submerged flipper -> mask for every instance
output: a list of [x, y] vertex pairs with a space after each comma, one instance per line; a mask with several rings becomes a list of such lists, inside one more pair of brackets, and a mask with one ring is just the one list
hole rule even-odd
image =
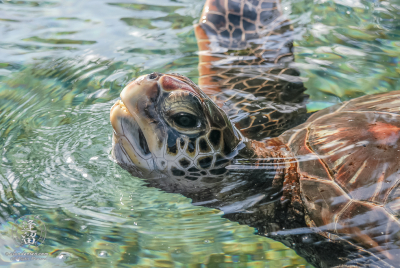
[[306, 111], [305, 104], [308, 95], [303, 94], [305, 89], [299, 77], [299, 72], [289, 66], [293, 62], [292, 43], [294, 31], [290, 23], [281, 13], [279, 1], [270, 0], [207, 0], [200, 19], [200, 23], [195, 26], [196, 35], [200, 52], [200, 59], [199, 70], [200, 74], [199, 85], [219, 106], [225, 110], [237, 127], [246, 137], [260, 140], [266, 137], [277, 136], [294, 125], [301, 123], [305, 118]]

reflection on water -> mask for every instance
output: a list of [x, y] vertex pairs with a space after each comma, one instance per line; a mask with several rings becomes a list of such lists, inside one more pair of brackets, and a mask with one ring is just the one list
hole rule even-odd
[[[25, 1], [3, 0], [0, 4], [0, 139], [1, 149], [0, 172], [0, 219], [2, 223], [0, 246], [0, 265], [10, 266], [10, 257], [5, 254], [19, 249], [11, 237], [12, 223], [24, 214], [40, 215], [47, 225], [47, 238], [39, 251], [52, 253], [46, 261], [29, 262], [25, 267], [77, 267], [92, 267], [130, 266], [153, 267], [198, 266], [202, 263], [210, 267], [218, 267], [222, 262], [228, 267], [258, 267], [309, 266], [304, 260], [282, 244], [253, 234], [254, 229], [223, 219], [220, 211], [191, 205], [190, 200], [176, 194], [169, 194], [144, 186], [144, 182], [133, 178], [110, 159], [112, 129], [109, 120], [109, 110], [125, 84], [137, 76], [152, 71], [182, 73], [197, 82], [197, 47], [192, 25], [198, 18], [204, 1], [187, 0], [173, 1], [111, 1], [98, 0], [76, 1]], [[355, 72], [366, 77], [372, 74], [381, 91], [391, 81], [388, 72], [396, 67], [396, 27], [391, 27], [391, 21], [366, 18], [354, 11], [344, 24], [340, 19], [348, 13], [330, 12], [330, 23], [341, 25], [342, 33], [333, 40], [323, 40], [328, 43], [336, 43], [343, 47], [351, 47], [352, 63], [367, 46], [383, 49], [371, 54], [365, 73], [351, 65], [348, 57], [326, 58], [333, 53], [322, 50], [324, 61], [314, 60], [301, 70], [309, 78], [310, 94], [322, 107], [337, 101], [335, 96], [342, 98], [358, 96], [360, 92], [371, 93], [372, 88], [365, 89], [351, 79], [354, 86], [339, 94], [334, 84], [343, 83], [341, 79], [330, 81], [328, 90], [325, 82], [311, 82], [329, 77], [340, 77], [340, 73], [350, 76]], [[322, 15], [317, 24], [312, 15], [326, 8], [330, 1], [319, 4], [308, 1], [295, 2], [298, 9], [291, 8], [294, 22], [311, 26], [329, 25]], [[352, 21], [370, 19], [386, 27], [372, 33], [390, 36], [377, 44], [352, 32], [352, 38], [345, 37], [353, 26]], [[304, 62], [323, 41], [299, 36], [298, 62]], [[397, 16], [392, 5], [383, 5], [378, 8], [371, 6], [368, 12]], [[339, 7], [350, 11], [359, 9], [342, 2]], [[393, 65], [369, 64], [387, 61]], [[343, 66], [339, 70], [327, 66]], [[320, 68], [328, 73], [314, 71]]]

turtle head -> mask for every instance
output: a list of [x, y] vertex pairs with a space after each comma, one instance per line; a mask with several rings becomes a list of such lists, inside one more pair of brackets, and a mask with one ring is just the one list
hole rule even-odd
[[126, 86], [121, 93], [121, 100], [116, 102], [111, 109], [110, 119], [114, 130], [113, 141], [113, 156], [122, 167], [130, 171], [133, 175], [144, 178], [165, 175], [185, 184], [196, 181], [211, 182], [220, 180], [227, 171], [226, 167], [237, 154], [238, 146], [243, 142], [239, 131], [233, 126], [225, 113], [189, 79], [181, 75], [171, 74], [152, 73], [140, 77]]

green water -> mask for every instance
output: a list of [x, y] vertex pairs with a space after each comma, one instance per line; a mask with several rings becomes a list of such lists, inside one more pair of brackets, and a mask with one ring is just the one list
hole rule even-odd
[[[109, 110], [128, 81], [148, 72], [179, 72], [197, 81], [198, 53], [192, 25], [198, 20], [204, 1], [197, 0], [129, 1], [79, 0], [28, 1], [0, 0], [0, 222], [0, 266], [11, 267], [241, 267], [287, 267], [309, 266], [304, 260], [282, 244], [269, 239], [254, 235], [254, 229], [223, 219], [221, 211], [192, 206], [189, 199], [146, 187], [144, 182], [131, 176], [112, 161], [110, 156], [112, 128], [109, 122]], [[356, 3], [369, 7], [363, 9], [352, 2], [296, 0], [285, 3], [286, 10], [298, 30], [296, 42], [296, 63], [301, 71], [311, 97], [310, 108], [316, 109], [363, 94], [397, 89], [399, 36], [397, 23], [399, 6], [381, 1], [379, 5]], [[33, 247], [21, 249], [11, 237], [12, 224], [23, 215], [39, 215], [47, 227], [46, 241], [38, 249]], [[5, 254], [16, 250], [48, 252], [50, 256], [45, 260], [18, 263]], [[312, 36], [314, 28], [329, 29]], [[371, 30], [366, 34], [361, 33], [364, 26]]]
[[400, 49], [400, 1], [396, 0], [389, 1], [341, 0], [330, 1], [320, 0], [301, 0], [289, 1], [283, 0], [283, 6], [287, 7], [286, 13], [300, 33], [295, 41], [295, 48], [296, 65], [300, 69], [310, 96], [309, 110], [321, 109], [336, 103], [363, 95], [391, 91], [400, 89], [399, 82], [400, 67], [399, 63]]

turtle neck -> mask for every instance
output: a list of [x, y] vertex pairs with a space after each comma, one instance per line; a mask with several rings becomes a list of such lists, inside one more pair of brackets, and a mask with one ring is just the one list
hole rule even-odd
[[[300, 196], [299, 178], [297, 172], [297, 164], [294, 158], [284, 143], [278, 138], [272, 138], [261, 141], [249, 140], [244, 142], [245, 146], [240, 150], [230, 166], [227, 167], [230, 171], [229, 175], [231, 178], [240, 177], [242, 181], [242, 185], [237, 187], [234, 192], [240, 193], [240, 201], [232, 202], [231, 197], [224, 197], [224, 205], [217, 208], [225, 212], [225, 217], [238, 222], [244, 224], [257, 228], [258, 232], [268, 233], [284, 229], [300, 228], [306, 226], [302, 202]], [[239, 208], [239, 202], [244, 207], [235, 211], [234, 208]]]
[[236, 152], [232, 153], [233, 157], [227, 167], [228, 171], [222, 180], [214, 177], [207, 178], [212, 183], [199, 180], [191, 182], [183, 181], [178, 178], [160, 177], [147, 178], [148, 186], [155, 187], [171, 193], [178, 193], [192, 199], [192, 204], [218, 209], [224, 212], [226, 218], [257, 228], [260, 232], [267, 233], [290, 228], [305, 227], [303, 208], [299, 194], [299, 185], [297, 171], [297, 165], [286, 146], [279, 138], [272, 138], [263, 141], [259, 141], [242, 139], [236, 148]]

